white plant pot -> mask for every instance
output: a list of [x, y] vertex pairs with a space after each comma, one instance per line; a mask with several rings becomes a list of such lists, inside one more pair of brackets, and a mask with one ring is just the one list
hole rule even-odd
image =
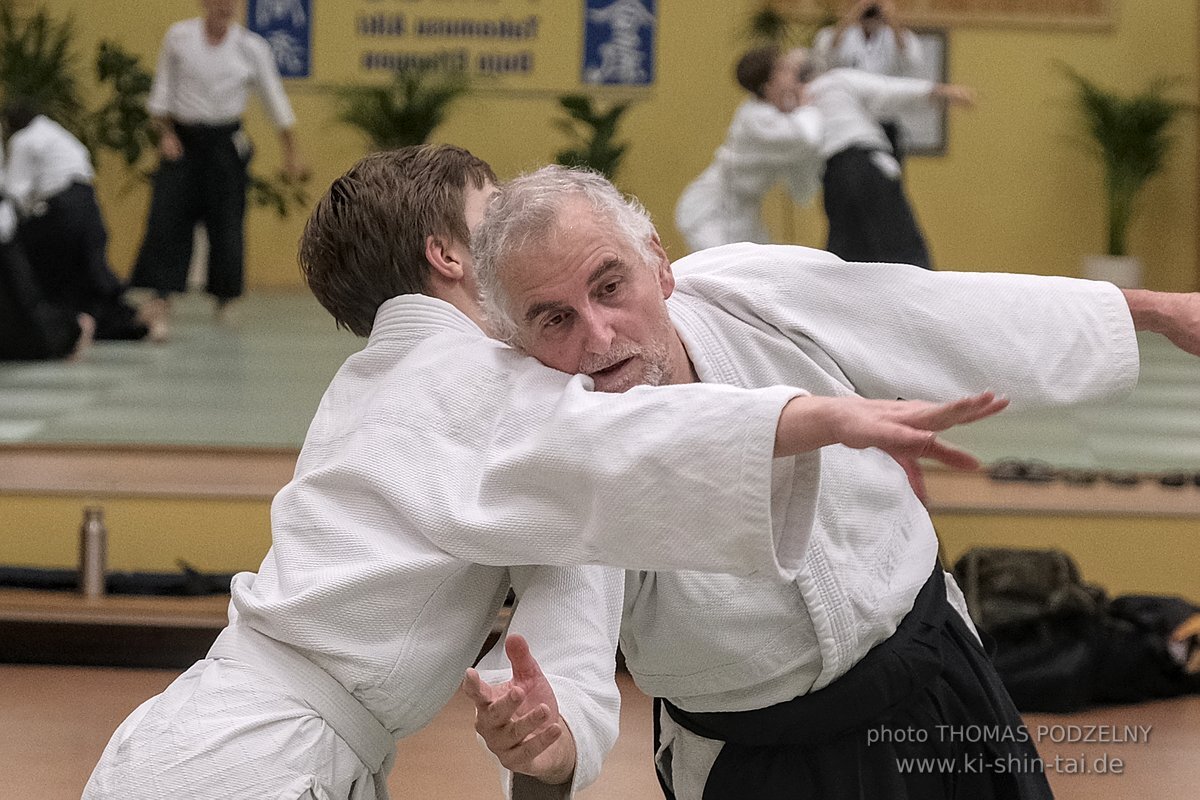
[[1088, 255], [1083, 258], [1083, 276], [1088, 279], [1107, 281], [1123, 288], [1142, 288], [1143, 274], [1143, 265], [1139, 258], [1132, 256]]

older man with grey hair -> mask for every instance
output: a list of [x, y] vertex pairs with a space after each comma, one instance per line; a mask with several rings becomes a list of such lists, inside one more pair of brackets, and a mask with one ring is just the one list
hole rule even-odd
[[[629, 670], [642, 691], [660, 700], [656, 762], [665, 793], [680, 799], [821, 797], [1048, 797], [1051, 793], [1034, 746], [969, 622], [961, 593], [939, 565], [933, 524], [896, 461], [881, 451], [833, 444], [776, 475], [772, 520], [805, 545], [804, 568], [792, 579], [755, 580], [690, 572], [628, 572], [621, 644]], [[642, 383], [714, 382], [748, 387], [787, 383], [826, 397], [946, 399], [989, 389], [1004, 392], [1017, 407], [1077, 403], [1126, 392], [1136, 384], [1139, 360], [1135, 330], [1154, 330], [1200, 356], [1200, 296], [1121, 290], [1109, 284], [1060, 277], [932, 272], [903, 265], [847, 264], [831, 254], [802, 247], [738, 244], [701, 251], [671, 265], [645, 210], [595, 173], [547, 167], [506, 184], [472, 237], [473, 254], [491, 322], [516, 346], [553, 368], [588, 375], [600, 391], [622, 391]], [[503, 746], [502, 724], [479, 730], [494, 748]], [[968, 725], [989, 735], [967, 738]]]

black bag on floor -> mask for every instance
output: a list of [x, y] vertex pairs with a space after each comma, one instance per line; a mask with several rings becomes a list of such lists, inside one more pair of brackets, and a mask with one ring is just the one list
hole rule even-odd
[[1200, 608], [1178, 598], [1147, 596], [1120, 597], [1110, 601], [1102, 588], [1084, 582], [1074, 561], [1063, 551], [998, 548], [980, 548], [969, 551], [956, 564], [953, 571], [967, 599], [969, 610], [977, 626], [994, 640], [993, 663], [1020, 711], [1070, 712], [1105, 703], [1130, 702], [1200, 691], [1200, 676], [1187, 674], [1167, 646], [1171, 631]]

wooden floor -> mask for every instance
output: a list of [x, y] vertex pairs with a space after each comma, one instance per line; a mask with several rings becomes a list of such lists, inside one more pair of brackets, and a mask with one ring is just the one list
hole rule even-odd
[[[113, 729], [141, 701], [165, 687], [176, 676], [174, 671], [0, 665], [0, 798], [76, 799]], [[1200, 696], [1140, 705], [1102, 709], [1072, 716], [1030, 715], [1025, 721], [1033, 734], [1045, 727], [1038, 746], [1051, 769], [1051, 782], [1059, 800], [1151, 800], [1194, 797], [1200, 792], [1200, 759], [1196, 758], [1200, 729]], [[498, 779], [485, 752], [475, 743], [470, 702], [458, 694], [428, 728], [399, 744], [397, 767], [388, 782], [394, 798], [501, 798]], [[650, 743], [649, 702], [622, 674], [621, 685], [624, 700], [621, 737], [598, 783], [581, 795], [586, 800], [633, 800], [660, 796], [649, 762]], [[1141, 743], [1086, 744], [1052, 740], [1067, 737], [1077, 725], [1083, 733], [1090, 726], [1151, 726], [1148, 741]], [[1121, 774], [1067, 775], [1067, 771], [1084, 762], [1093, 771], [1101, 759], [1112, 768], [1119, 759]]]

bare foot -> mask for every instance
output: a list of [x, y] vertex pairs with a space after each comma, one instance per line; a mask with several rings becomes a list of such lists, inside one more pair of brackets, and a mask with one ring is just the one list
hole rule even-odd
[[237, 324], [239, 315], [237, 309], [237, 305], [232, 298], [218, 298], [216, 302], [214, 317], [218, 325], [229, 327], [233, 327]]
[[67, 355], [66, 360], [70, 362], [78, 362], [91, 346], [94, 340], [96, 323], [93, 317], [85, 313], [79, 313], [76, 318], [81, 332], [72, 351]]
[[168, 299], [156, 297], [144, 303], [138, 308], [137, 317], [147, 326], [148, 332], [147, 336], [152, 342], [161, 343], [167, 340], [169, 336], [169, 319], [170, 309]]

